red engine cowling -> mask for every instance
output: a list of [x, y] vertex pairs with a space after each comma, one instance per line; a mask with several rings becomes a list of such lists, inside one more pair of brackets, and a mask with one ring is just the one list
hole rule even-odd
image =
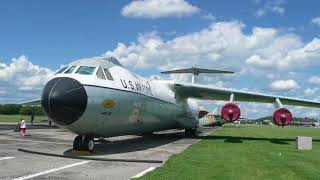
[[233, 103], [228, 103], [224, 105], [221, 110], [221, 117], [225, 120], [229, 122], [232, 122], [238, 120], [240, 118], [241, 112], [240, 108], [237, 104]]
[[273, 119], [276, 124], [280, 126], [285, 126], [289, 124], [290, 124], [293, 119], [292, 113], [287, 109], [285, 108], [280, 108], [276, 110], [273, 115]]

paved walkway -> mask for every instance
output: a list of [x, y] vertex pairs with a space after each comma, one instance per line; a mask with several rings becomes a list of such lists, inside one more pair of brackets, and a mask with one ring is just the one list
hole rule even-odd
[[[109, 138], [101, 142], [97, 142], [96, 149], [93, 154], [78, 154], [72, 151], [72, 144], [73, 140], [76, 135], [61, 129], [34, 129], [27, 132], [28, 136], [22, 138], [20, 133], [15, 133], [10, 130], [0, 130], [0, 168], [0, 179], [94, 179], [122, 179], [126, 180], [132, 177], [137, 177], [141, 176], [145, 173], [163, 165], [163, 163], [150, 163], [99, 161], [95, 160], [82, 160], [33, 154], [17, 151], [18, 148], [42, 152], [64, 155], [72, 154], [78, 156], [98, 158], [121, 159], [133, 159], [160, 160], [164, 162], [172, 155], [182, 152], [192, 144], [197, 143], [201, 139], [193, 138], [185, 138], [183, 130], [172, 130], [159, 132], [154, 135], [144, 136], [122, 136]], [[202, 135], [205, 136], [215, 129], [205, 129]]]

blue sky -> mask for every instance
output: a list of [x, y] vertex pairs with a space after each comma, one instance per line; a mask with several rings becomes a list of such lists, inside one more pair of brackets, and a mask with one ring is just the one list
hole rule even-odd
[[[147, 19], [137, 19], [127, 18], [121, 15], [121, 11], [122, 7], [131, 1], [80, 1], [19, 1], [13, 0], [11, 1], [2, 1], [0, 8], [0, 20], [1, 24], [0, 37], [0, 59], [6, 63], [10, 62], [12, 57], [16, 57], [25, 54], [35, 64], [48, 67], [53, 69], [74, 59], [93, 56], [103, 53], [116, 47], [117, 42], [129, 43], [135, 41], [138, 34], [154, 30], [164, 33], [175, 31], [179, 35], [200, 30], [210, 24], [210, 20], [202, 19], [197, 16], [185, 18], [161, 18], [153, 20]], [[311, 24], [310, 21], [313, 17], [319, 16], [319, 10], [320, 2], [315, 0], [311, 0], [306, 3], [296, 1], [284, 2], [285, 14], [282, 15], [271, 13], [259, 18], [254, 15], [257, 9], [262, 7], [264, 2], [256, 3], [252, 0], [242, 1], [234, 1], [230, 0], [218, 1], [212, 1], [189, 1], [190, 3], [215, 16], [217, 21], [233, 20], [235, 19], [244, 22], [247, 26], [246, 30], [250, 30], [252, 26], [272, 27], [283, 28], [285, 32], [289, 28], [295, 28], [295, 33], [300, 34], [304, 41], [308, 41], [319, 34], [319, 28]]]
[[[315, 0], [304, 1], [272, 0], [268, 1], [260, 0], [233, 1], [229, 0], [219, 1], [204, 0], [200, 1], [192, 0], [164, 0], [162, 4], [156, 0], [136, 1], [108, 1], [100, 0], [94, 1], [74, 0], [64, 1], [60, 0], [52, 1], [19, 1], [13, 0], [0, 2], [0, 86], [0, 103], [10, 103], [36, 98], [41, 93], [41, 89], [47, 78], [62, 65], [79, 58], [90, 57], [106, 54], [116, 56], [126, 67], [148, 78], [153, 75], [159, 75], [160, 70], [192, 66], [230, 69], [237, 71], [237, 75], [230, 77], [223, 76], [202, 78], [200, 82], [229, 88], [246, 89], [290, 96], [296, 96], [313, 100], [318, 98], [320, 79], [318, 71], [319, 67], [317, 60], [320, 56], [320, 43], [318, 38], [320, 34], [320, 2]], [[180, 77], [161, 77], [179, 80], [188, 80], [186, 76]], [[27, 76], [31, 78], [28, 83], [23, 82], [21, 78]], [[19, 69], [18, 66], [30, 67], [28, 71]]]

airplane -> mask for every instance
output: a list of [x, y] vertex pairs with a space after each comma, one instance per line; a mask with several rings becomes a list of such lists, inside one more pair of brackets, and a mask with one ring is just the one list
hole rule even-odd
[[58, 126], [77, 134], [73, 143], [73, 150], [79, 150], [94, 151], [95, 143], [94, 138], [100, 138], [124, 135], [128, 135], [148, 133], [152, 133], [156, 131], [172, 129], [185, 129], [185, 135], [197, 136], [197, 128], [202, 126], [206, 123], [213, 123], [210, 119], [204, 121], [203, 119], [209, 112], [198, 107], [200, 106], [194, 101], [198, 99], [213, 100], [221, 100], [227, 103], [221, 107], [221, 116], [225, 121], [233, 122], [239, 119], [241, 114], [240, 108], [236, 102], [249, 102], [272, 103], [276, 106], [273, 114], [274, 122], [280, 126], [287, 126], [292, 120], [292, 112], [283, 106], [286, 105], [291, 105], [320, 108], [320, 103], [318, 102], [301, 99], [235, 90], [206, 85], [196, 84], [195, 80], [200, 73], [224, 73], [231, 74], [234, 72], [228, 71], [196, 68], [182, 69], [162, 72], [163, 74], [186, 73], [192, 73], [192, 83], [178, 82], [170, 80], [148, 80], [130, 71], [121, 65], [118, 60], [114, 57], [101, 56], [73, 61], [73, 62], [57, 71], [52, 79], [48, 81], [44, 87], [41, 99], [22, 103], [26, 105], [41, 104], [48, 118]]

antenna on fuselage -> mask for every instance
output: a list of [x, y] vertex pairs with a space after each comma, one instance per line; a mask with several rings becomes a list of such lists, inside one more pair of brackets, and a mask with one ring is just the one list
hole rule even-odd
[[200, 74], [200, 73], [217, 74], [231, 74], [235, 73], [232, 71], [220, 70], [212, 69], [208, 69], [198, 68], [192, 67], [193, 68], [181, 69], [173, 70], [160, 72], [163, 74], [181, 74], [188, 73], [192, 74], [192, 83], [195, 83], [196, 79]]

